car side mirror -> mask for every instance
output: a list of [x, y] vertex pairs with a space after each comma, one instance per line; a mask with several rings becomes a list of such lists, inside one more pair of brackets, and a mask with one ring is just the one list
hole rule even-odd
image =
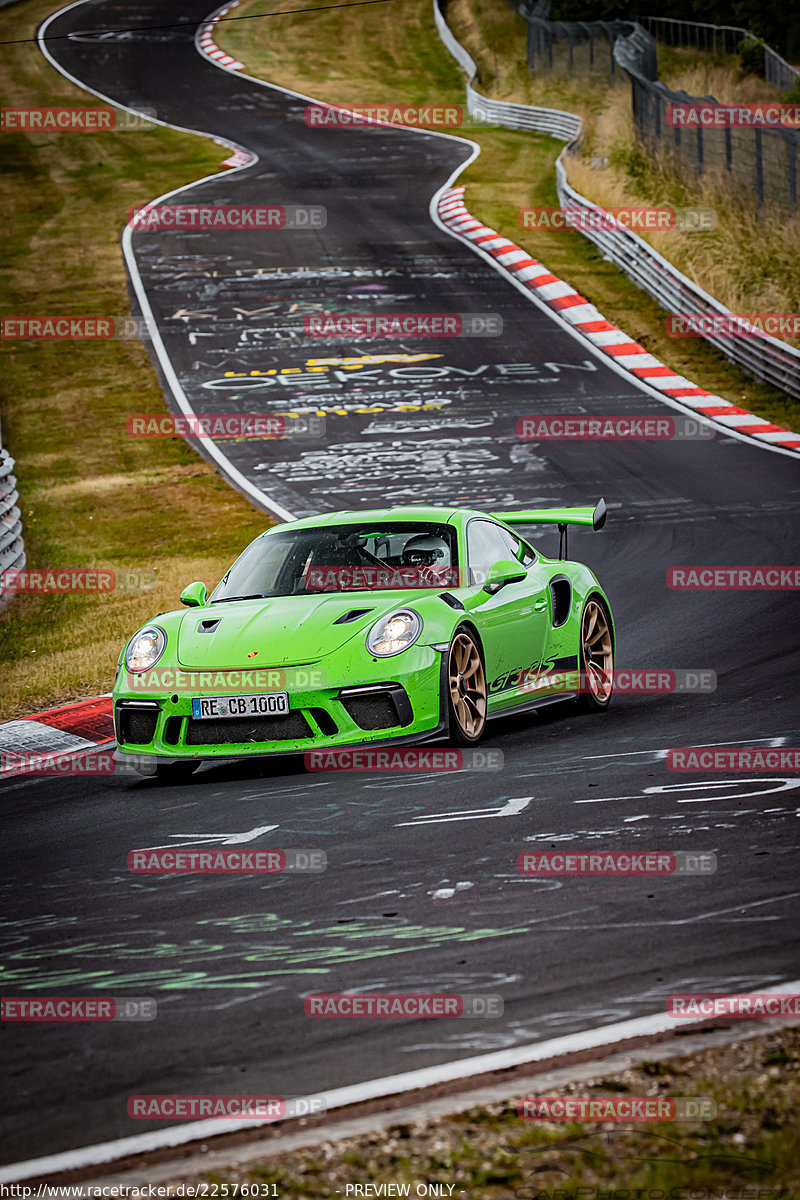
[[489, 570], [487, 577], [482, 590], [492, 595], [496, 594], [501, 588], [508, 584], [521, 581], [526, 578], [527, 572], [524, 566], [518, 561], [508, 559], [495, 562]]
[[207, 598], [207, 590], [205, 584], [201, 581], [196, 581], [187, 585], [180, 594], [180, 602], [188, 607], [196, 607], [205, 605]]

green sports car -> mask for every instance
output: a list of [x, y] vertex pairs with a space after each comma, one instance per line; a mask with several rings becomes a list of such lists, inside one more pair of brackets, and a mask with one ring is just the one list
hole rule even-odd
[[[191, 773], [202, 761], [441, 740], [467, 747], [480, 741], [490, 718], [574, 697], [586, 709], [603, 710], [612, 697], [615, 636], [610, 604], [591, 570], [567, 557], [568, 525], [603, 526], [607, 508], [602, 500], [596, 506], [487, 514], [473, 510], [421, 507], [337, 512], [276, 525], [251, 542], [208, 597], [204, 583], [190, 583], [179, 597], [186, 609], [161, 614], [134, 634], [120, 655], [113, 693], [118, 760], [143, 773], [168, 778]], [[558, 559], [547, 558], [511, 528], [530, 524], [557, 524], [561, 533]]]

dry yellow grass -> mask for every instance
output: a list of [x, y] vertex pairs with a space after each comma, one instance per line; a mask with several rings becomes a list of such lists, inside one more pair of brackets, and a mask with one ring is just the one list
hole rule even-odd
[[[576, 70], [570, 75], [563, 65], [528, 76], [525, 54], [525, 21], [490, 0], [452, 0], [447, 9], [449, 25], [479, 66], [479, 90], [495, 98], [564, 108], [582, 115], [586, 134], [579, 154], [565, 160], [570, 184], [585, 196], [602, 207], [668, 204], [714, 208], [718, 227], [708, 232], [654, 231], [643, 235], [651, 245], [730, 309], [737, 312], [800, 312], [800, 214], [793, 217], [766, 208], [759, 214], [750, 195], [737, 193], [726, 179], [709, 174], [702, 182], [688, 177], [663, 157], [655, 159], [641, 152], [634, 133], [628, 77], [619, 71], [616, 78], [580, 70], [581, 56], [576, 56]], [[754, 75], [742, 76], [735, 58], [720, 63], [692, 51], [662, 50], [662, 78], [672, 87], [699, 96], [710, 94], [725, 102], [753, 103], [778, 98], [775, 89]], [[607, 167], [592, 166], [592, 160], [609, 159]]]

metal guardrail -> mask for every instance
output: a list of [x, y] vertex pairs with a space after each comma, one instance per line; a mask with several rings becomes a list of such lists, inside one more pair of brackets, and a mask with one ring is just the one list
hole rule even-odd
[[476, 120], [508, 127], [550, 133], [569, 141], [578, 136], [582, 124], [580, 118], [573, 114], [556, 110], [494, 100], [483, 96], [472, 87], [472, 81], [477, 74], [477, 65], [468, 52], [457, 40], [447, 24], [439, 4], [434, 0], [433, 9], [434, 19], [442, 42], [468, 76], [466, 88], [468, 113]]
[[[651, 295], [661, 307], [674, 314], [701, 314], [705, 316], [731, 316], [730, 310], [689, 279], [641, 238], [615, 221], [599, 207], [575, 191], [568, 183], [562, 153], [556, 163], [558, 197], [563, 210], [601, 214], [603, 228], [585, 228], [585, 221], [580, 230], [636, 284]], [[800, 398], [800, 350], [769, 335], [758, 335], [751, 337], [722, 337], [704, 334], [704, 339], [757, 379], [767, 382], [796, 398]]]
[[467, 97], [467, 109], [471, 116], [478, 120], [515, 129], [546, 133], [568, 141], [576, 140], [581, 133], [582, 123], [580, 116], [562, 110], [543, 108], [516, 103], [496, 100], [482, 96], [468, 82], [466, 87]]
[[10, 594], [4, 594], [2, 590], [2, 573], [8, 569], [25, 567], [25, 552], [22, 531], [21, 515], [18, 503], [17, 481], [13, 474], [14, 462], [7, 450], [0, 448], [0, 610], [12, 598]]
[[[582, 222], [580, 231], [600, 248], [602, 252], [665, 309], [674, 314], [733, 315], [726, 307], [685, 276], [646, 242], [569, 185], [563, 159], [575, 146], [581, 135], [582, 125], [580, 117], [563, 111], [492, 100], [476, 93], [470, 77], [467, 87], [467, 108], [471, 112], [478, 107], [491, 115], [492, 123], [547, 133], [569, 142], [556, 161], [557, 191], [562, 208], [600, 214], [602, 228], [587, 228], [588, 222]], [[800, 350], [768, 335], [727, 338], [704, 335], [705, 340], [717, 347], [723, 354], [756, 378], [767, 382], [796, 398], [800, 398]], [[454, 43], [472, 66], [470, 76], [475, 75], [475, 65], [447, 28], [439, 8], [439, 0], [433, 0], [437, 29], [446, 28], [448, 37], [442, 39], [449, 50]], [[521, 109], [530, 113], [528, 124], [523, 124]], [[463, 67], [461, 56], [454, 54]]]
[[450, 30], [447, 24], [438, 2], [434, 0], [433, 5], [434, 18], [440, 38], [452, 56], [464, 70], [470, 80], [477, 74], [477, 65], [466, 50], [460, 44]]
[[[718, 51], [736, 53], [742, 40], [760, 44], [760, 40], [746, 28], [689, 21], [674, 18], [642, 16], [636, 19], [660, 40], [672, 45], [684, 46], [691, 45], [713, 53]], [[768, 45], [763, 44], [765, 80], [781, 91], [788, 91], [800, 77], [800, 70], [792, 66]]]

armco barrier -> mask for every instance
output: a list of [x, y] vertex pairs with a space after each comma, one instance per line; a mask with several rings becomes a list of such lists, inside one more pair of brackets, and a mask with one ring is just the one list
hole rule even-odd
[[[612, 227], [596, 229], [580, 228], [582, 232], [635, 283], [650, 294], [662, 307], [673, 313], [694, 313], [729, 316], [730, 311], [682, 273], [648, 244], [606, 214], [601, 223]], [[765, 381], [792, 396], [800, 399], [800, 350], [769, 335], [749, 337], [722, 337], [706, 334], [704, 338], [755, 378]], [[568, 183], [562, 153], [556, 163], [557, 185], [559, 201], [563, 209], [602, 214], [603, 210], [574, 190]]]
[[[640, 287], [670, 313], [732, 316], [729, 310], [683, 274], [647, 243], [569, 185], [564, 158], [580, 139], [582, 126], [581, 117], [563, 111], [495, 100], [480, 95], [471, 84], [477, 67], [471, 57], [458, 43], [444, 20], [437, 0], [433, 0], [434, 18], [443, 42], [470, 77], [467, 86], [467, 107], [470, 114], [491, 124], [546, 133], [570, 143], [556, 161], [557, 191], [562, 208], [603, 214], [602, 229], [580, 227], [580, 231], [593, 242]], [[704, 334], [706, 340], [755, 378], [769, 383], [796, 398], [800, 398], [800, 350], [767, 334], [761, 336], [725, 338]], [[621, 66], [625, 66], [627, 38], [619, 38], [613, 51]]]
[[466, 50], [460, 44], [450, 30], [439, 5], [438, 0], [433, 0], [433, 10], [434, 18], [440, 38], [449, 52], [464, 70], [470, 80], [477, 74], [477, 65]]
[[576, 141], [580, 137], [582, 125], [581, 119], [577, 115], [564, 111], [496, 100], [484, 97], [474, 90], [468, 81], [467, 86], [467, 110], [475, 119], [515, 129], [546, 133], [570, 142]]
[[24, 567], [26, 561], [22, 531], [21, 513], [18, 504], [18, 495], [16, 479], [12, 472], [15, 465], [7, 450], [0, 448], [0, 610], [11, 599], [10, 595], [2, 592], [2, 573], [8, 569]]

